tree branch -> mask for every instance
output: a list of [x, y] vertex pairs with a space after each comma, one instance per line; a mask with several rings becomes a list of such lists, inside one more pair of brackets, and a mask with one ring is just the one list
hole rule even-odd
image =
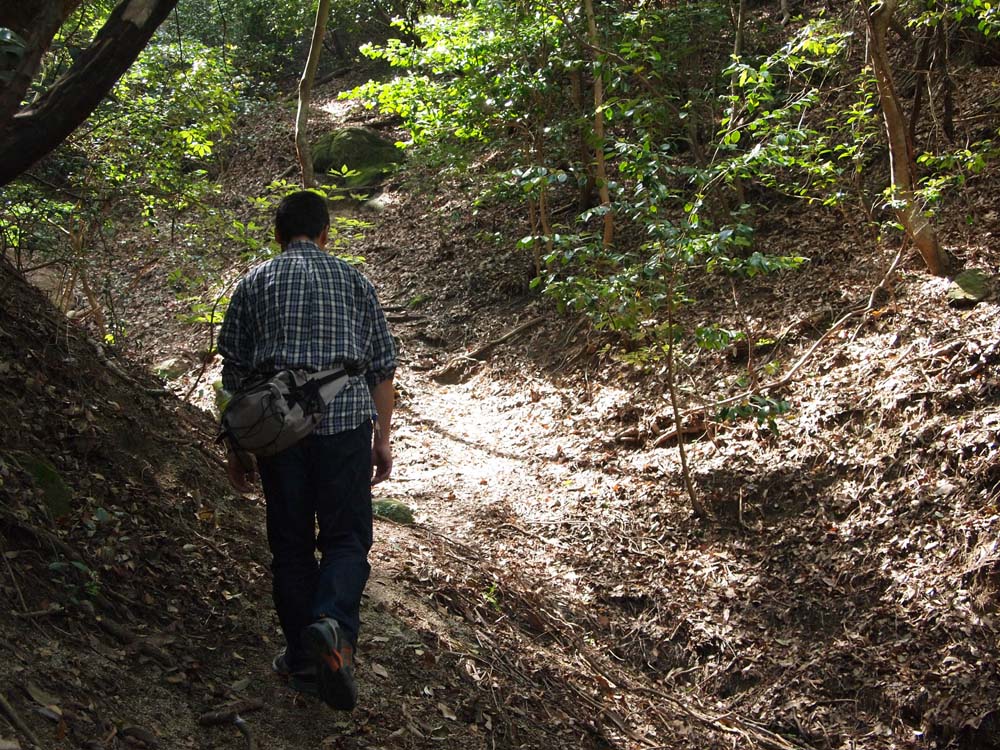
[[84, 122], [143, 50], [156, 29], [177, 4], [178, 0], [121, 0], [91, 44], [77, 59], [64, 76], [35, 102], [11, 117], [0, 111], [0, 185], [8, 184], [56, 147]]
[[25, 43], [24, 52], [11, 74], [7, 85], [0, 89], [0, 121], [5, 121], [16, 113], [41, 65], [41, 61], [59, 29], [81, 0], [66, 0], [62, 2], [50, 0], [43, 3], [11, 3], [0, 9], [0, 26], [12, 29], [22, 37]]

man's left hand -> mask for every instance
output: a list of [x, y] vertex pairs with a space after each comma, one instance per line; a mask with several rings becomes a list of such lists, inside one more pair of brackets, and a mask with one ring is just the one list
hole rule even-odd
[[371, 482], [373, 486], [389, 478], [393, 465], [393, 458], [390, 444], [387, 442], [377, 442], [373, 445], [372, 452], [372, 463], [374, 473]]

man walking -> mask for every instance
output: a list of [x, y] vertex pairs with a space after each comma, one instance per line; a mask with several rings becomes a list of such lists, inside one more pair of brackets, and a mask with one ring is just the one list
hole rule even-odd
[[[223, 358], [223, 388], [235, 393], [249, 377], [269, 375], [284, 369], [303, 369], [317, 372], [339, 366], [358, 373], [332, 401], [323, 420], [313, 433], [283, 452], [257, 460], [266, 506], [267, 536], [272, 555], [273, 597], [287, 646], [273, 661], [275, 671], [288, 678], [291, 688], [317, 695], [332, 708], [350, 711], [357, 701], [353, 656], [359, 631], [361, 598], [370, 572], [367, 556], [372, 543], [371, 485], [387, 479], [393, 467], [389, 435], [394, 399], [395, 347], [373, 287], [360, 272], [324, 251], [330, 229], [327, 201], [316, 192], [302, 191], [287, 196], [277, 208], [274, 233], [282, 254], [250, 271], [236, 287], [219, 334], [218, 348]], [[252, 462], [230, 450], [227, 474], [235, 490], [248, 492], [253, 474]]]

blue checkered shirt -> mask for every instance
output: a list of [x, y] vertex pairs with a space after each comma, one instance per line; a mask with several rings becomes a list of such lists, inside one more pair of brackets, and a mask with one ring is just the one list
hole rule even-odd
[[372, 284], [359, 271], [309, 242], [293, 242], [277, 257], [251, 270], [236, 286], [219, 333], [218, 348], [223, 358], [222, 382], [225, 389], [234, 394], [250, 375], [269, 375], [286, 368], [320, 371], [343, 365], [362, 373], [351, 378], [347, 387], [336, 396], [315, 432], [327, 435], [350, 430], [377, 416], [370, 389], [393, 375], [396, 367], [396, 349]]

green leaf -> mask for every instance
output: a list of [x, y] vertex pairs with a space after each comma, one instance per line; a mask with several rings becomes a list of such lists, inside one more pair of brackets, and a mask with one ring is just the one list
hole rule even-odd
[[52, 517], [58, 519], [68, 514], [71, 509], [72, 492], [54, 466], [46, 460], [41, 458], [26, 455], [18, 457], [18, 462], [21, 466], [32, 478], [36, 486], [40, 489], [43, 501]]

